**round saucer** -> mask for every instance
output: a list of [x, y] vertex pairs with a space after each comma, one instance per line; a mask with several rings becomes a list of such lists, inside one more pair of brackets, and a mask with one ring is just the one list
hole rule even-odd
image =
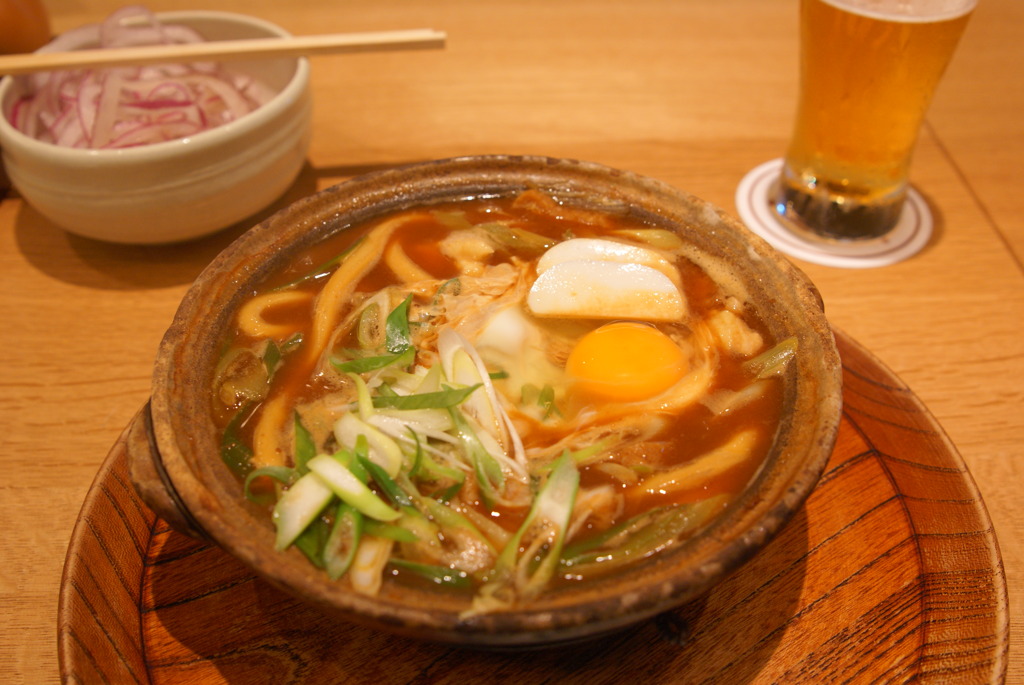
[[741, 218], [748, 228], [781, 252], [807, 261], [828, 266], [848, 268], [872, 268], [896, 263], [916, 254], [927, 244], [932, 234], [933, 220], [927, 204], [918, 192], [910, 188], [897, 224], [891, 232], [882, 238], [860, 241], [814, 241], [803, 238], [786, 228], [770, 204], [769, 194], [781, 171], [783, 159], [776, 159], [764, 163], [755, 168], [744, 177], [737, 189], [735, 201]]

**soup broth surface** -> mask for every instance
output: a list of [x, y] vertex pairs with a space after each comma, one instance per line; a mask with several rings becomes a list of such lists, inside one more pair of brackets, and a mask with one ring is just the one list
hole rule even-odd
[[213, 382], [212, 403], [223, 434], [223, 458], [238, 473], [248, 498], [267, 507], [281, 551], [294, 545], [329, 576], [363, 594], [376, 595], [384, 583], [431, 584], [471, 597], [468, 614], [501, 610], [640, 561], [679, 545], [720, 514], [754, 477], [774, 439], [780, 417], [781, 377], [795, 351], [792, 340], [772, 340], [743, 295], [712, 279], [677, 233], [618, 213], [580, 208], [531, 189], [513, 197], [471, 198], [401, 212], [349, 228], [297, 256], [241, 306]]

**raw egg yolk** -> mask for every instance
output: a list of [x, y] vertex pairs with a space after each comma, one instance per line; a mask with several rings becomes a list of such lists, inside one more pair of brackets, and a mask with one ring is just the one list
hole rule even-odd
[[598, 399], [628, 402], [650, 398], [666, 390], [677, 382], [688, 370], [688, 362], [682, 350], [666, 335], [652, 325], [635, 322], [617, 322], [602, 326], [583, 336], [567, 358], [566, 371], [574, 381], [576, 390]]

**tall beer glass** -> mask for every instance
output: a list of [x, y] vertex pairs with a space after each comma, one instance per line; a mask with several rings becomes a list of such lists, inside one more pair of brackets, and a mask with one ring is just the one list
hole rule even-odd
[[924, 115], [977, 0], [801, 0], [801, 49], [800, 94], [795, 127], [772, 203], [787, 225], [812, 236], [843, 240], [883, 237], [897, 223], [906, 193], [910, 160]]

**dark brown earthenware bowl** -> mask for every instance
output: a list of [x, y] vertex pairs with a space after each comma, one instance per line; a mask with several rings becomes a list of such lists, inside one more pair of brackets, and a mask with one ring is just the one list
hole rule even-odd
[[[180, 530], [208, 538], [274, 584], [315, 605], [348, 619], [411, 636], [471, 646], [501, 648], [536, 646], [587, 638], [615, 630], [688, 601], [746, 562], [790, 519], [815, 485], [835, 442], [841, 411], [841, 366], [818, 292], [803, 274], [728, 215], [700, 200], [651, 179], [589, 163], [534, 157], [488, 156], [428, 162], [359, 177], [300, 201], [247, 232], [213, 261], [188, 292], [161, 345], [155, 367], [151, 402], [131, 431], [130, 450], [134, 481], [149, 505]], [[796, 335], [800, 351], [786, 379], [784, 419], [767, 461], [747, 490], [709, 527], [685, 544], [614, 575], [566, 591], [556, 591], [518, 610], [460, 619], [464, 605], [443, 594], [385, 587], [376, 599], [354, 594], [313, 567], [298, 551], [275, 552], [273, 525], [243, 502], [240, 485], [220, 459], [217, 433], [210, 414], [210, 388], [221, 342], [237, 307], [261, 281], [287, 261], [293, 253], [357, 223], [400, 209], [470, 196], [513, 193], [529, 187], [544, 189], [567, 201], [590, 206], [612, 206], [674, 230], [719, 265], [719, 274], [744, 289], [777, 340]]]

